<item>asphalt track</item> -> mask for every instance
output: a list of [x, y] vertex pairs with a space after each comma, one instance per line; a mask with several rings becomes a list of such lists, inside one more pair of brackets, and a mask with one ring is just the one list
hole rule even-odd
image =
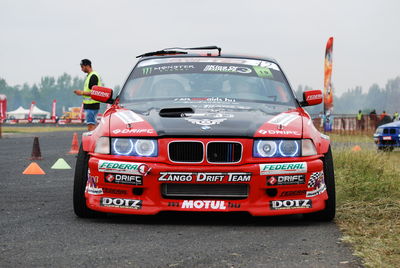
[[[23, 134], [13, 136], [7, 135], [0, 140], [0, 267], [360, 267], [360, 260], [352, 255], [351, 248], [340, 242], [341, 234], [334, 223], [318, 223], [305, 221], [299, 216], [273, 217], [255, 217], [239, 214], [179, 214], [171, 213], [154, 216], [109, 216], [98, 219], [80, 219], [73, 214], [72, 201], [73, 170], [55, 170], [50, 168], [58, 158], [63, 157], [74, 169], [76, 157], [68, 154], [72, 139], [73, 132], [57, 132], [55, 133]], [[34, 136], [38, 136], [43, 159], [37, 162], [47, 175], [22, 175], [23, 170], [31, 163], [30, 158]]]

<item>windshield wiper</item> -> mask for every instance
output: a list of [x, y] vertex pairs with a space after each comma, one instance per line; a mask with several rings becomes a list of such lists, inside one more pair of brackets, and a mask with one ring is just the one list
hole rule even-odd
[[175, 108], [164, 108], [160, 110], [159, 115], [162, 117], [187, 117], [187, 114], [193, 114], [194, 112], [194, 110], [190, 107], [177, 107]]

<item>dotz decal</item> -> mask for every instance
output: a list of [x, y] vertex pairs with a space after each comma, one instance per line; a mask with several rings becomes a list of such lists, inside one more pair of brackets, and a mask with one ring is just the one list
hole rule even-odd
[[160, 172], [160, 176], [157, 181], [170, 182], [250, 182], [252, 177], [250, 173], [195, 173], [173, 172]]
[[127, 111], [123, 111], [115, 113], [115, 115], [119, 118], [126, 124], [130, 124], [144, 121], [141, 117], [132, 111], [130, 110], [125, 110]]
[[267, 135], [267, 134], [280, 136], [285, 135], [292, 135], [301, 136], [301, 133], [298, 131], [279, 130], [259, 130], [258, 132], [263, 135]]
[[116, 174], [106, 173], [105, 176], [105, 182], [119, 184], [138, 185], [143, 185], [143, 177], [139, 175], [118, 174]]
[[132, 174], [137, 175], [141, 175], [140, 171], [139, 170], [139, 166], [144, 165], [141, 163], [137, 163], [119, 162], [115, 161], [99, 160], [98, 166], [98, 170], [101, 172], [115, 173]]
[[201, 209], [220, 210], [225, 210], [226, 208], [225, 201], [213, 200], [183, 200], [181, 208], [184, 209]]
[[112, 132], [115, 134], [137, 134], [142, 133], [153, 134], [154, 132], [154, 130], [152, 129], [114, 129]]
[[306, 190], [296, 190], [294, 191], [285, 191], [281, 192], [280, 197], [296, 196], [300, 195], [304, 195], [306, 194]]
[[267, 176], [267, 185], [271, 186], [282, 185], [293, 185], [304, 184], [305, 182], [305, 175], [281, 175], [279, 176]]
[[114, 198], [102, 197], [100, 201], [100, 205], [106, 207], [122, 208], [133, 209], [141, 209], [142, 207], [142, 200], [125, 199], [119, 198]]
[[278, 200], [270, 201], [270, 208], [273, 210], [294, 209], [307, 208], [312, 208], [312, 201], [308, 199], [302, 199], [298, 200]]
[[224, 121], [228, 119], [227, 118], [211, 119], [200, 119], [186, 118], [184, 119], [194, 124], [200, 125], [203, 126], [209, 126], [219, 124]]
[[300, 116], [295, 114], [282, 113], [278, 115], [269, 120], [268, 123], [278, 125], [286, 126], [290, 124], [290, 123], [298, 118], [300, 118]]
[[269, 68], [265, 67], [255, 66], [253, 66], [253, 68], [259, 77], [264, 78], [273, 78], [273, 75]]
[[294, 162], [292, 163], [286, 163], [266, 164], [260, 164], [260, 175], [283, 174], [304, 173], [308, 172], [307, 171], [307, 163], [305, 162]]
[[252, 70], [251, 69], [247, 67], [235, 66], [230, 66], [212, 65], [206, 65], [206, 66], [203, 71], [208, 72], [220, 72], [237, 73], [248, 74], [252, 72]]

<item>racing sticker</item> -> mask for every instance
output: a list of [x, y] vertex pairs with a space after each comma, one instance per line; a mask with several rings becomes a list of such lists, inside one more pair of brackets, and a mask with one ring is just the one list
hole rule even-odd
[[308, 199], [301, 199], [297, 200], [276, 200], [270, 201], [270, 209], [273, 210], [295, 209], [306, 208], [312, 208], [312, 200]]
[[262, 129], [258, 131], [258, 132], [263, 135], [268, 135], [266, 134], [280, 136], [284, 135], [293, 136], [291, 135], [301, 136], [301, 133], [299, 131], [283, 130], [274, 130]]
[[198, 173], [176, 172], [160, 172], [160, 176], [157, 181], [168, 182], [224, 182], [250, 182], [252, 177], [251, 173]]
[[167, 65], [161, 65], [149, 67], [145, 67], [141, 69], [142, 71], [142, 75], [160, 74], [165, 73], [189, 72], [195, 69], [195, 65], [179, 64], [169, 64]]
[[312, 188], [313, 186], [315, 189], [311, 191], [307, 191], [306, 196], [307, 197], [313, 197], [318, 195], [321, 194], [326, 191], [326, 185], [324, 179], [324, 174], [321, 170], [321, 172], [316, 172], [311, 175], [309, 180], [308, 187]]
[[284, 185], [293, 185], [304, 184], [305, 182], [305, 175], [276, 175], [274, 176], [267, 176], [267, 185], [271, 186]]
[[206, 65], [204, 69], [202, 70], [205, 72], [218, 72], [235, 73], [248, 74], [252, 72], [252, 70], [248, 67], [241, 66], [223, 65]]
[[98, 180], [98, 176], [91, 176], [90, 174], [90, 170], [88, 170], [88, 177], [86, 185], [85, 192], [86, 192], [93, 195], [99, 195], [103, 194], [103, 189], [97, 187]]
[[132, 111], [130, 110], [125, 110], [127, 111], [123, 111], [115, 113], [115, 115], [119, 118], [126, 124], [130, 124], [144, 121], [141, 117]]
[[273, 78], [273, 75], [269, 68], [265, 67], [255, 66], [253, 66], [253, 68], [259, 77], [264, 78]]
[[100, 160], [99, 159], [98, 166], [98, 170], [101, 172], [116, 173], [131, 174], [138, 175], [142, 175], [144, 170], [146, 169], [147, 165], [142, 163], [121, 162], [116, 161]]
[[119, 184], [138, 185], [143, 185], [143, 177], [140, 175], [121, 174], [113, 173], [105, 173], [105, 182]]
[[127, 191], [125, 190], [117, 189], [107, 188], [103, 188], [103, 192], [106, 194], [110, 194], [125, 195], [127, 194]]
[[219, 210], [224, 210], [228, 207], [226, 207], [225, 201], [215, 200], [184, 200], [182, 203], [181, 208], [186, 209], [200, 209]]
[[142, 200], [124, 199], [120, 198], [116, 198], [102, 197], [100, 201], [100, 205], [106, 207], [122, 208], [133, 209], [141, 209], [142, 207]]
[[260, 164], [260, 175], [284, 174], [305, 173], [307, 172], [307, 163], [305, 162], [294, 162], [290, 163], [284, 163], [264, 164]]
[[153, 134], [154, 132], [154, 130], [152, 129], [114, 129], [112, 132], [115, 134], [138, 134], [142, 133]]
[[286, 126], [290, 124], [293, 121], [300, 117], [300, 116], [296, 114], [282, 113], [278, 115], [269, 120], [268, 123], [278, 125]]

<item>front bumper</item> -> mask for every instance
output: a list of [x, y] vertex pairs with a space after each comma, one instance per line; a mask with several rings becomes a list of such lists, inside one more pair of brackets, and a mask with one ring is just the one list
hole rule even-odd
[[[282, 172], [287, 174], [279, 174], [280, 171], [272, 170], [282, 167], [289, 167], [290, 162], [280, 163], [274, 163], [279, 165], [270, 167], [270, 163], [238, 165], [199, 166], [183, 165], [172, 165], [160, 163], [133, 163], [125, 161], [118, 161], [119, 167], [107, 160], [93, 155], [89, 161], [89, 176], [85, 194], [87, 206], [93, 210], [111, 213], [128, 214], [156, 214], [162, 211], [235, 212], [245, 211], [255, 216], [279, 215], [307, 213], [323, 210], [325, 206], [325, 201], [328, 197], [323, 177], [323, 162], [317, 158], [301, 162], [307, 169], [295, 169]], [[166, 186], [183, 185], [191, 185], [194, 187], [174, 187], [183, 189], [198, 188], [202, 189], [202, 194], [190, 192], [176, 195], [166, 192]], [[221, 185], [239, 185], [225, 188], [247, 189], [239, 195], [227, 194], [223, 191], [213, 192], [211, 197], [204, 195], [204, 189], [222, 189]], [[212, 185], [220, 185], [213, 188]], [[315, 183], [316, 179], [320, 183]]]

